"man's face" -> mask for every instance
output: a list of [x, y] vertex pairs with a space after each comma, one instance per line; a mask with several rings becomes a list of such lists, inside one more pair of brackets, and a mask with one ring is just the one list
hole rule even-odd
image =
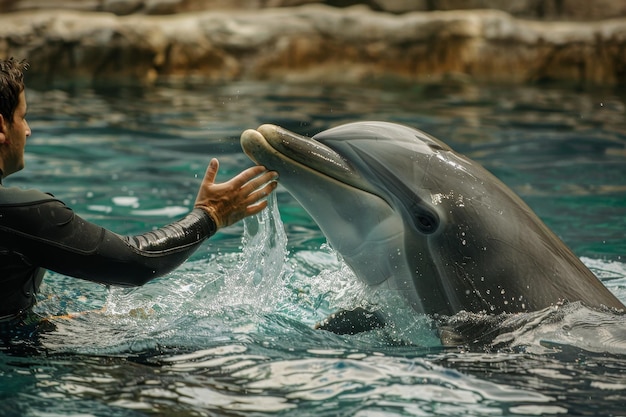
[[24, 151], [26, 139], [32, 133], [26, 120], [26, 114], [27, 108], [25, 94], [23, 90], [19, 97], [19, 103], [14, 113], [12, 122], [10, 123], [6, 120], [2, 119], [2, 131], [4, 134], [4, 143], [0, 144], [2, 146], [3, 168], [4, 176], [7, 176], [24, 168]]

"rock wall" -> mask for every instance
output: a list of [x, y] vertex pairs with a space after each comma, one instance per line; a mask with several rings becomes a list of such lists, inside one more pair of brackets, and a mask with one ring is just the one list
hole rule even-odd
[[[197, 1], [187, 0], [116, 0], [56, 0], [55, 4], [66, 4], [65, 9], [31, 9], [25, 5], [39, 4], [37, 0], [1, 0], [4, 8], [23, 10], [0, 14], [0, 57], [27, 58], [31, 63], [30, 76], [40, 77], [51, 83], [71, 77], [92, 80], [120, 78], [149, 82], [161, 76], [200, 77], [216, 80], [259, 79], [277, 79], [285, 81], [320, 81], [357, 82], [392, 79], [434, 81], [449, 77], [490, 82], [524, 83], [548, 80], [600, 84], [626, 84], [626, 17], [589, 22], [523, 20], [498, 10], [464, 10], [394, 13], [376, 11], [364, 6], [342, 8], [313, 4], [300, 7], [258, 8], [258, 3], [271, 3], [279, 0], [232, 0], [230, 7], [237, 3], [238, 10], [208, 10], [169, 14], [146, 14], [129, 11], [114, 13], [83, 10], [117, 6], [171, 4], [192, 10]], [[219, 0], [204, 2], [218, 4]]]
[[585, 21], [621, 17], [626, 17], [626, 0], [449, 0], [0, 0], [0, 12], [49, 9], [64, 9], [88, 11], [102, 11], [122, 15], [137, 13], [146, 14], [172, 14], [191, 11], [256, 9], [271, 7], [291, 7], [317, 3], [338, 7], [358, 5], [366, 5], [374, 10], [395, 13], [403, 13], [417, 11], [432, 11], [490, 9], [501, 10], [518, 17], [555, 20], [576, 20]]

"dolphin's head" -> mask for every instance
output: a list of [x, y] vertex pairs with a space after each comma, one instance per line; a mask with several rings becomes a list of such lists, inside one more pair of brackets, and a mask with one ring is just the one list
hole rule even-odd
[[[358, 277], [369, 285], [399, 290], [417, 311], [449, 313], [464, 308], [458, 294], [477, 290], [464, 283], [459, 270], [471, 271], [471, 267], [460, 265], [469, 259], [482, 256], [479, 251], [486, 249], [486, 242], [478, 242], [480, 228], [498, 228], [497, 224], [482, 224], [484, 214], [480, 211], [493, 209], [488, 196], [494, 191], [487, 190], [481, 175], [490, 175], [478, 165], [454, 152], [445, 144], [419, 130], [396, 124], [380, 122], [359, 122], [335, 127], [308, 138], [273, 125], [264, 125], [255, 130], [246, 130], [241, 137], [241, 144], [246, 154], [257, 163], [279, 172], [280, 182], [315, 220], [333, 248], [339, 252]], [[509, 196], [509, 190], [496, 180], [497, 191]], [[470, 200], [479, 202], [469, 205]]]

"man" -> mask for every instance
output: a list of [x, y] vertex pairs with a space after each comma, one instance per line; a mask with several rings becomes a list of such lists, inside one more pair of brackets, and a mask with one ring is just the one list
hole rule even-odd
[[27, 107], [23, 74], [27, 63], [10, 59], [0, 61], [0, 322], [20, 322], [28, 313], [35, 302], [35, 296], [46, 268], [69, 276], [101, 283], [125, 286], [141, 285], [176, 268], [188, 258], [205, 239], [215, 234], [219, 228], [228, 226], [265, 208], [268, 203], [263, 199], [276, 188], [277, 174], [259, 166], [247, 169], [225, 183], [215, 184], [215, 180], [219, 166], [216, 158], [210, 161], [196, 199], [193, 210], [182, 219], [156, 230], [138, 236], [121, 236], [82, 219], [55, 197], [38, 191], [3, 187], [2, 179], [24, 168], [24, 148], [31, 131], [26, 120]]

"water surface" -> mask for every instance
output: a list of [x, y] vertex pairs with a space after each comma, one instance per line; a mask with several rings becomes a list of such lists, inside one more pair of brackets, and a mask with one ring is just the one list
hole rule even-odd
[[[239, 415], [332, 416], [443, 416], [622, 415], [626, 397], [626, 327], [621, 316], [572, 304], [533, 313], [494, 318], [499, 332], [488, 345], [446, 349], [440, 345], [430, 318], [399, 309], [393, 327], [354, 336], [340, 336], [312, 329], [312, 325], [337, 309], [354, 307], [373, 297], [328, 246], [318, 227], [285, 190], [279, 187], [267, 212], [219, 232], [179, 269], [138, 289], [109, 289], [49, 272], [35, 310], [45, 316], [80, 313], [72, 320], [54, 319], [55, 328], [0, 351], [0, 415], [49, 416]], [[6, 185], [38, 188], [55, 194], [83, 216], [122, 234], [140, 233], [173, 220], [189, 210], [208, 161], [215, 156], [221, 160], [219, 180], [225, 180], [251, 164], [239, 148], [240, 132], [264, 123], [275, 123], [308, 136], [340, 123], [371, 119], [403, 123], [427, 131], [483, 164], [519, 194], [622, 301], [626, 299], [626, 95], [620, 90], [495, 86], [343, 86], [287, 85], [243, 82], [225, 85], [173, 84], [27, 91], [32, 136], [27, 145], [26, 170], [5, 180]], [[481, 323], [485, 318], [459, 315], [458, 320]]]

